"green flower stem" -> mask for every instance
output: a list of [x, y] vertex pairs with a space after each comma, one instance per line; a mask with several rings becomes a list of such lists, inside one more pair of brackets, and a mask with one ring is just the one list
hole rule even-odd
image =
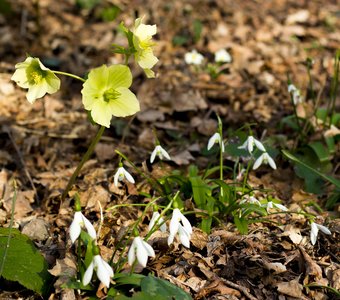
[[58, 74], [71, 77], [72, 78], [79, 80], [83, 82], [87, 81], [81, 77], [78, 76], [71, 73], [64, 72], [60, 71], [51, 70], [54, 74]]
[[72, 187], [83, 166], [87, 161], [89, 159], [93, 152], [95, 147], [99, 141], [106, 127], [102, 126], [101, 126], [98, 131], [95, 137], [92, 141], [87, 151], [82, 158], [76, 169], [69, 180], [69, 181], [61, 197], [61, 200], [64, 201], [68, 193]]

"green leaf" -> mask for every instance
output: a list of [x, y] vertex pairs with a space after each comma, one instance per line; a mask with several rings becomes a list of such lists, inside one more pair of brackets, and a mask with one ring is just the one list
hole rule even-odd
[[193, 26], [194, 37], [194, 41], [196, 44], [199, 40], [201, 36], [203, 26], [201, 21], [196, 19], [195, 21], [194, 19]]
[[198, 208], [205, 209], [206, 203], [206, 199], [207, 195], [210, 191], [210, 188], [206, 184], [201, 177], [197, 176], [195, 177], [190, 177], [191, 187], [192, 185], [193, 197], [194, 201], [197, 207]]
[[[13, 229], [10, 233], [10, 228], [0, 228], [0, 267], [3, 263], [3, 271], [1, 275], [6, 279], [12, 281], [16, 281], [25, 287], [42, 295], [46, 295], [50, 287], [51, 279], [52, 277], [48, 271], [48, 265], [44, 258], [39, 252], [31, 240], [27, 236], [22, 234], [17, 229]], [[6, 257], [4, 262], [4, 254], [6, 247], [9, 234], [11, 234], [9, 246]]]
[[246, 218], [239, 218], [238, 215], [235, 214], [234, 217], [234, 222], [237, 228], [241, 234], [247, 234], [248, 232], [248, 222]]
[[178, 287], [171, 283], [165, 280], [157, 278], [149, 274], [146, 278], [142, 279], [141, 284], [142, 291], [148, 296], [145, 300], [153, 299], [166, 300], [192, 300], [191, 296], [187, 293]]
[[325, 147], [323, 143], [319, 141], [316, 141], [309, 144], [307, 145], [311, 148], [312, 148], [315, 153], [320, 161], [321, 162], [325, 162], [330, 160], [331, 158], [331, 156], [329, 150]]
[[330, 182], [336, 186], [338, 188], [340, 188], [340, 180], [335, 179], [335, 178], [328, 175], [322, 173], [315, 169], [309, 165], [303, 162], [295, 156], [289, 152], [285, 150], [282, 150], [282, 153], [289, 159], [298, 164], [303, 166], [309, 170], [313, 173], [316, 174], [325, 180]]

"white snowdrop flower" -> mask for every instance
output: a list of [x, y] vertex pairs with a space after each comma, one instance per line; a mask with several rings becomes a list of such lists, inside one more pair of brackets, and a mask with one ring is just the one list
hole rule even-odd
[[288, 92], [290, 93], [295, 91], [298, 89], [294, 86], [296, 85], [290, 84], [288, 86]]
[[254, 145], [260, 150], [263, 152], [266, 152], [264, 145], [258, 140], [256, 139], [252, 136], [248, 136], [248, 137], [244, 143], [240, 146], [239, 145], [238, 149], [247, 149], [249, 153], [252, 153], [254, 149]]
[[157, 211], [154, 211], [148, 227], [149, 232], [155, 225], [155, 224], [157, 220], [157, 225], [163, 224], [160, 227], [161, 232], [166, 232], [166, 230], [167, 228], [165, 223], [164, 220]]
[[93, 256], [93, 259], [86, 271], [83, 278], [83, 285], [86, 286], [91, 280], [93, 274], [93, 270], [95, 270], [98, 278], [108, 289], [110, 284], [110, 280], [114, 275], [113, 270], [109, 264], [103, 260], [101, 256], [98, 254]]
[[260, 206], [261, 206], [260, 200], [259, 202], [254, 196], [248, 196], [248, 195], [244, 197], [240, 202], [240, 204], [243, 204], [249, 202], [247, 203], [254, 204]]
[[91, 237], [92, 239], [96, 239], [96, 232], [93, 226], [89, 220], [80, 212], [82, 211], [76, 211], [74, 214], [74, 218], [70, 226], [70, 237], [73, 244], [77, 238], [78, 238], [81, 232], [81, 229], [85, 227], [86, 230]]
[[171, 160], [170, 156], [167, 152], [167, 151], [163, 149], [160, 145], [157, 145], [153, 151], [150, 158], [150, 162], [153, 163], [157, 155], [162, 161], [164, 157], [169, 160]]
[[135, 237], [132, 243], [128, 253], [128, 264], [132, 266], [137, 257], [138, 263], [144, 267], [146, 267], [148, 258], [148, 256], [153, 257], [155, 257], [155, 253], [152, 247], [140, 237], [138, 236], [136, 237]]
[[118, 182], [124, 180], [125, 177], [129, 182], [130, 182], [134, 184], [135, 182], [135, 181], [131, 174], [124, 169], [124, 167], [119, 167], [117, 171], [114, 176], [114, 185], [117, 186], [118, 186]]
[[213, 136], [212, 135], [208, 142], [207, 149], [210, 150], [216, 142], [217, 143], [220, 145], [220, 146], [222, 150], [223, 153], [225, 149], [224, 146], [223, 140], [222, 140], [220, 135], [217, 131]]
[[185, 247], [190, 248], [190, 242], [192, 231], [192, 227], [190, 223], [186, 217], [182, 214], [178, 208], [175, 208], [173, 211], [172, 219], [171, 219], [169, 228], [170, 232], [170, 234], [168, 238], [168, 245], [170, 245], [173, 241], [176, 234], [178, 233], [180, 241]]
[[294, 105], [296, 105], [303, 102], [303, 98], [302, 98], [300, 90], [296, 88], [293, 84], [289, 84], [291, 85], [288, 85], [288, 92], [292, 94], [293, 101]]
[[215, 62], [218, 63], [230, 63], [232, 59], [230, 54], [224, 49], [222, 49], [218, 50], [215, 54]]
[[256, 170], [262, 163], [267, 164], [268, 164], [274, 169], [276, 169], [276, 165], [274, 161], [269, 155], [267, 152], [265, 152], [260, 156], [258, 157], [253, 166], [253, 170]]
[[187, 64], [200, 65], [201, 65], [204, 59], [204, 57], [203, 55], [199, 53], [194, 49], [192, 51], [185, 54], [184, 59]]
[[329, 229], [325, 226], [318, 224], [314, 222], [311, 222], [311, 229], [310, 238], [312, 245], [315, 245], [317, 239], [318, 233], [319, 229], [320, 230], [324, 233], [330, 235], [331, 233]]
[[266, 207], [268, 214], [270, 211], [270, 209], [274, 209], [274, 208], [278, 209], [282, 211], [288, 211], [288, 208], [281, 204], [275, 203], [271, 201], [270, 201], [266, 203], [262, 206]]

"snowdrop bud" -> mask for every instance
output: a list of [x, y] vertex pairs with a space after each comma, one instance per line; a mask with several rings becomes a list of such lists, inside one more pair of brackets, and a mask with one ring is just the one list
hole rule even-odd
[[157, 222], [157, 225], [160, 225], [161, 223], [160, 229], [162, 232], [166, 232], [166, 225], [164, 221], [164, 220], [157, 211], [154, 211], [148, 227], [149, 232], [154, 227], [156, 222]]
[[253, 170], [256, 170], [262, 163], [267, 164], [268, 164], [274, 169], [276, 169], [276, 165], [274, 161], [269, 155], [267, 152], [265, 152], [260, 156], [258, 157], [253, 166]]
[[74, 218], [70, 226], [70, 237], [73, 244], [75, 241], [79, 236], [81, 232], [81, 229], [85, 227], [86, 230], [92, 239], [96, 240], [96, 232], [93, 226], [89, 220], [79, 211], [74, 212]]
[[252, 136], [249, 136], [245, 142], [240, 146], [239, 145], [238, 149], [247, 149], [249, 153], [252, 153], [254, 149], [254, 145], [261, 151], [266, 152], [265, 148], [261, 142], [256, 139]]

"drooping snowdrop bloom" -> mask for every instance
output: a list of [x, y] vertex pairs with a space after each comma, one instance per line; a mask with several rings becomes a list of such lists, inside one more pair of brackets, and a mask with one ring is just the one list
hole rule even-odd
[[324, 233], [330, 235], [331, 233], [329, 229], [325, 226], [318, 224], [314, 222], [311, 222], [311, 229], [310, 238], [312, 245], [315, 245], [317, 238], [319, 230], [320, 230]]
[[220, 135], [217, 131], [213, 136], [212, 135], [208, 142], [207, 149], [210, 150], [216, 142], [217, 143], [220, 145], [220, 146], [223, 153], [225, 149], [224, 146], [223, 140], [222, 140]]
[[288, 211], [288, 208], [281, 204], [275, 203], [271, 201], [270, 201], [266, 203], [262, 206], [266, 207], [268, 214], [270, 211], [270, 210], [275, 208], [280, 210], [283, 211]]
[[113, 278], [114, 274], [112, 267], [106, 262], [103, 259], [99, 254], [93, 256], [93, 259], [89, 266], [84, 274], [83, 280], [82, 282], [85, 287], [91, 280], [93, 273], [94, 269], [95, 270], [98, 278], [107, 288], [109, 288], [111, 276]]
[[294, 105], [296, 105], [303, 102], [303, 98], [302, 98], [300, 90], [296, 88], [293, 84], [290, 84], [288, 87], [288, 92], [292, 94], [292, 97]]
[[267, 164], [268, 164], [274, 169], [276, 169], [276, 165], [274, 160], [271, 158], [267, 152], [265, 152], [260, 156], [258, 157], [253, 166], [253, 170], [256, 170], [262, 163]]
[[26, 96], [27, 100], [31, 103], [34, 103], [35, 100], [42, 97], [47, 93], [52, 94], [58, 91], [60, 87], [60, 79], [49, 69], [42, 64], [39, 58], [27, 57], [25, 61], [15, 65], [16, 71], [10, 79], [14, 81], [22, 88], [28, 89]]
[[247, 149], [250, 154], [252, 153], [254, 149], [254, 145], [260, 150], [264, 152], [266, 152], [265, 148], [261, 142], [253, 137], [254, 136], [248, 136], [248, 137], [244, 143], [240, 146], [239, 145], [238, 149]]
[[144, 267], [146, 267], [147, 263], [148, 257], [155, 257], [155, 253], [152, 247], [140, 237], [138, 236], [136, 237], [135, 237], [132, 243], [128, 253], [128, 262], [130, 266], [132, 266], [137, 257], [138, 263]]
[[231, 56], [225, 49], [222, 49], [218, 50], [215, 54], [215, 62], [218, 63], [230, 63], [231, 61]]
[[153, 151], [150, 158], [150, 162], [153, 163], [157, 155], [162, 161], [164, 157], [169, 160], [171, 160], [170, 156], [164, 148], [163, 148], [159, 145], [157, 145]]
[[176, 234], [178, 233], [180, 241], [185, 247], [190, 248], [190, 242], [192, 231], [192, 227], [190, 223], [186, 217], [182, 214], [178, 208], [174, 208], [172, 218], [170, 222], [170, 234], [168, 238], [168, 245], [170, 245], [173, 241]]
[[240, 204], [248, 203], [253, 204], [260, 206], [261, 206], [260, 200], [259, 202], [254, 196], [245, 196], [240, 202]]
[[81, 232], [81, 229], [85, 227], [86, 230], [90, 237], [95, 240], [96, 238], [96, 232], [93, 226], [89, 220], [80, 212], [82, 211], [76, 211], [74, 214], [74, 218], [70, 226], [70, 237], [73, 244], [77, 238], [78, 238]]
[[151, 78], [155, 77], [154, 72], [150, 69], [158, 62], [158, 58], [153, 54], [153, 47], [155, 43], [152, 40], [152, 36], [157, 33], [157, 25], [147, 25], [143, 24], [143, 18], [138, 18], [135, 22], [133, 32], [133, 44], [136, 51], [134, 55], [137, 63], [144, 71], [147, 77]]
[[192, 51], [185, 54], [184, 59], [187, 64], [200, 65], [201, 65], [204, 59], [204, 57], [203, 55], [199, 53], [194, 49]]
[[121, 168], [120, 166], [114, 176], [114, 185], [117, 186], [118, 186], [118, 181], [120, 181], [124, 180], [124, 178], [128, 179], [126, 180], [134, 184], [135, 182], [135, 181], [131, 174], [125, 170], [125, 168], [121, 166]]
[[167, 228], [165, 223], [164, 220], [157, 211], [154, 211], [148, 227], [149, 232], [155, 225], [157, 221], [157, 225], [159, 225], [161, 224], [160, 228], [161, 232], [166, 232], [166, 230]]

